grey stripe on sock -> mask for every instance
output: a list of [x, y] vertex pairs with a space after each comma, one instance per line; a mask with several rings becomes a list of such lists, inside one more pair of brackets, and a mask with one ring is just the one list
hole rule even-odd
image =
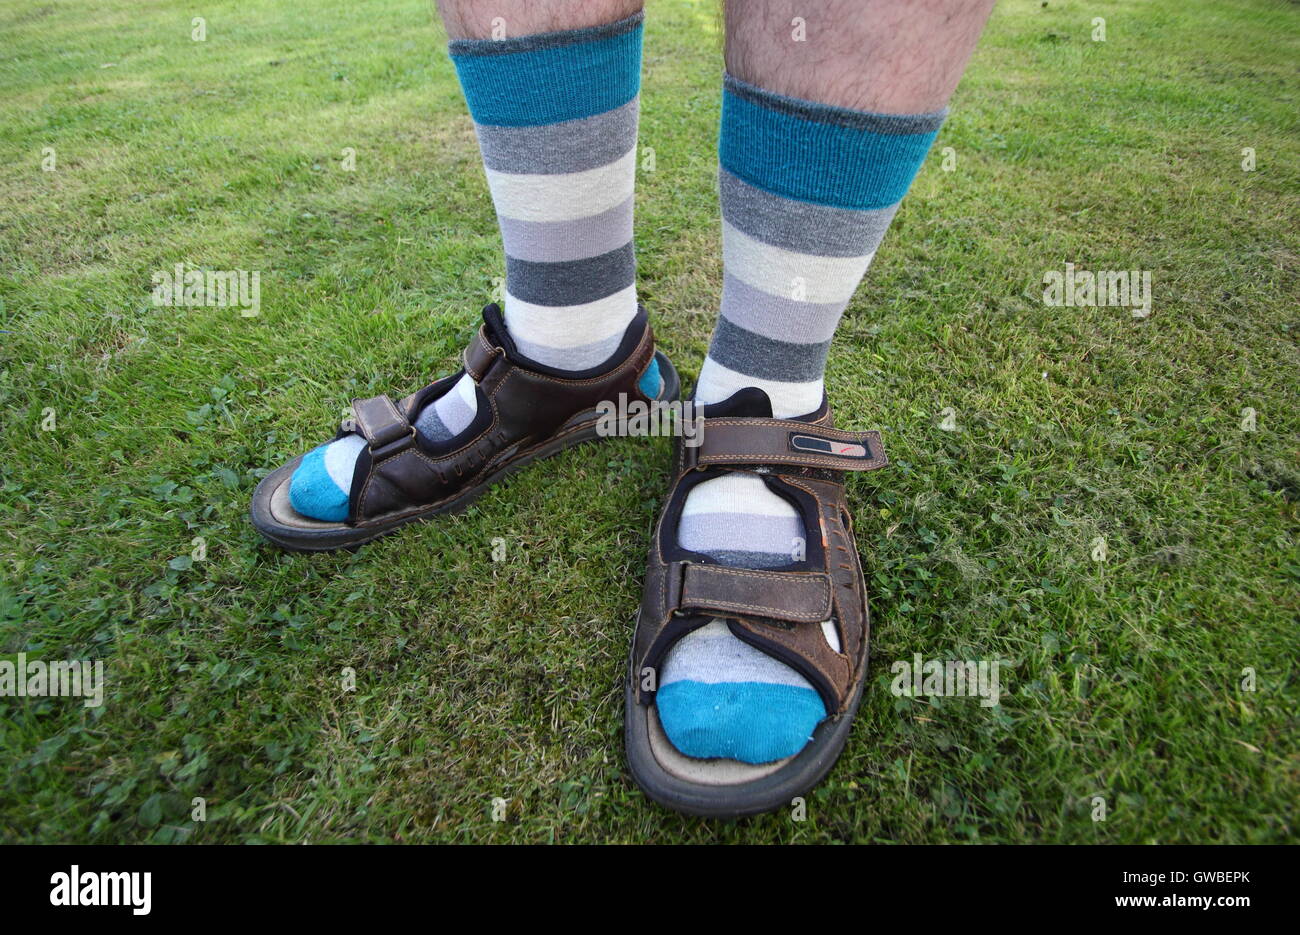
[[845, 307], [843, 303], [811, 303], [773, 295], [746, 283], [724, 270], [721, 313], [734, 324], [752, 333], [779, 340], [788, 337], [795, 331], [810, 342], [830, 341]]
[[445, 441], [462, 432], [473, 420], [477, 410], [467, 404], [460, 391], [460, 383], [457, 382], [441, 395], [425, 406], [416, 419], [415, 426], [418, 432], [430, 441]]
[[730, 549], [709, 549], [702, 553], [708, 555], [720, 564], [729, 566], [753, 569], [774, 568], [792, 564], [793, 560], [792, 550], [782, 554]]
[[453, 433], [448, 428], [439, 416], [433, 405], [429, 404], [423, 409], [416, 421], [415, 428], [426, 440], [433, 442], [445, 441], [453, 437]]
[[748, 331], [723, 317], [719, 317], [708, 355], [720, 364], [735, 372], [764, 379], [791, 383], [821, 380], [831, 340], [808, 343], [796, 343], [774, 339]]
[[[593, 369], [608, 361], [618, 349], [624, 335], [620, 333], [599, 342], [580, 346], [562, 348], [564, 368], [575, 371]], [[548, 345], [540, 345], [514, 336], [514, 342], [518, 351], [526, 357], [541, 362], [545, 362], [554, 358], [557, 352], [555, 348]]]
[[716, 550], [734, 549], [740, 543], [746, 547], [743, 551], [784, 557], [787, 563], [795, 544], [794, 539], [803, 535], [803, 524], [796, 515], [779, 516], [733, 513], [698, 513], [681, 515], [678, 527], [678, 540], [686, 549], [711, 554]]
[[485, 165], [490, 170], [519, 174], [564, 174], [592, 169], [615, 162], [633, 149], [636, 143], [639, 98], [634, 98], [628, 103], [607, 112], [590, 117], [546, 125], [518, 127], [479, 125], [475, 127]]
[[613, 294], [633, 284], [635, 279], [635, 260], [633, 244], [629, 242], [617, 249], [591, 258], [553, 263], [538, 263], [506, 255], [506, 288], [512, 296], [531, 304], [549, 306], [571, 306], [592, 302]]
[[903, 115], [866, 112], [786, 96], [755, 86], [726, 73], [724, 77], [724, 90], [761, 107], [810, 121], [885, 135], [910, 135], [934, 132], [941, 127], [948, 113], [947, 109], [929, 113]]
[[818, 205], [778, 196], [756, 188], [719, 166], [720, 200], [724, 219], [738, 230], [764, 243], [798, 253], [834, 257], [857, 257], [875, 253], [898, 208], [898, 204], [875, 210], [857, 210]]
[[545, 222], [498, 217], [506, 255], [519, 260], [542, 263], [550, 263], [586, 259], [606, 253], [611, 244], [631, 243], [633, 233], [633, 216], [634, 196], [629, 196], [623, 203], [597, 215], [576, 220]]

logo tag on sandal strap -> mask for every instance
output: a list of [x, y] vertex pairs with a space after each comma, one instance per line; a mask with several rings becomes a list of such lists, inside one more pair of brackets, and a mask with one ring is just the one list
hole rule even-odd
[[854, 459], [870, 460], [872, 456], [868, 446], [860, 444], [835, 440], [800, 434], [791, 434], [789, 441], [790, 447], [794, 450]]

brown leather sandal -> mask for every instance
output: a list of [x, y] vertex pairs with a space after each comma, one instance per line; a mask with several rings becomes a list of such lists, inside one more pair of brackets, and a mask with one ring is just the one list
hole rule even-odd
[[[681, 812], [708, 817], [739, 817], [784, 807], [824, 778], [843, 748], [863, 690], [868, 661], [869, 621], [865, 585], [846, 501], [843, 472], [874, 470], [888, 464], [878, 432], [853, 433], [836, 430], [826, 401], [818, 412], [799, 420], [730, 416], [722, 413], [771, 411], [765, 393], [751, 388], [718, 405], [705, 407], [700, 446], [691, 449], [677, 440], [675, 480], [655, 532], [630, 658], [625, 700], [625, 743], [632, 775], [651, 799]], [[689, 758], [674, 748], [660, 724], [655, 703], [658, 668], [674, 644], [715, 617], [724, 619], [733, 635], [798, 671], [817, 689], [830, 715], [819, 724], [808, 744], [796, 756], [755, 766], [734, 760]], [[719, 565], [707, 556], [680, 547], [676, 533], [683, 504], [692, 486], [730, 471], [754, 473], [798, 510], [808, 531], [805, 558], [780, 569], [750, 570]], [[839, 641], [838, 652], [827, 640], [827, 620]]]
[[[302, 455], [267, 475], [257, 486], [250, 508], [253, 524], [268, 539], [284, 548], [300, 551], [323, 551], [360, 545], [414, 521], [463, 508], [490, 485], [532, 461], [599, 437], [597, 404], [607, 401], [617, 405], [621, 393], [630, 401], [652, 402], [639, 385], [652, 362], [657, 362], [662, 387], [654, 400], [676, 400], [680, 386], [676, 370], [666, 356], [657, 352], [645, 310], [639, 310], [612, 359], [620, 362], [605, 370], [577, 373], [555, 370], [525, 359], [514, 348], [496, 304], [483, 309], [484, 324], [463, 355], [464, 369], [395, 403], [386, 396], [353, 400], [354, 418], [346, 421], [338, 436], [354, 430], [367, 441], [354, 469], [346, 522], [323, 522], [296, 513], [289, 500], [290, 481]], [[463, 373], [469, 373], [477, 383], [478, 411], [471, 425], [449, 445], [428, 443], [411, 424], [427, 402], [451, 388]]]

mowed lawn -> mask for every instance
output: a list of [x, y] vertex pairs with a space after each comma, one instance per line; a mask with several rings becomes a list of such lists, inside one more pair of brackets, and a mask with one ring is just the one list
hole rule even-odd
[[[264, 545], [245, 517], [253, 486], [268, 469], [330, 437], [350, 397], [411, 390], [452, 370], [504, 266], [471, 125], [428, 0], [174, 3], [0, 0], [0, 280], [4, 459], [0, 459], [0, 659], [102, 659], [108, 679], [102, 708], [71, 698], [0, 698], [0, 840], [11, 842], [839, 842], [1277, 842], [1297, 840], [1300, 543], [1300, 285], [1300, 6], [1274, 0], [1198, 3], [1010, 0], [1000, 4], [938, 141], [842, 324], [827, 386], [841, 425], [884, 430], [891, 468], [849, 480], [874, 613], [873, 673], [848, 749], [797, 822], [789, 812], [728, 824], [683, 818], [654, 806], [631, 784], [622, 755], [622, 680], [649, 531], [668, 479], [668, 439], [621, 439], [568, 452], [494, 489], [469, 510], [346, 554], [294, 556]], [[637, 239], [641, 291], [666, 351], [691, 381], [705, 354], [721, 280], [715, 170], [721, 39], [713, 0], [651, 0], [646, 38]], [[1002, 660], [1002, 701], [893, 695], [891, 663], [923, 659]], [[153, 304], [152, 275], [176, 266], [260, 272], [261, 312]], [[1045, 305], [1043, 277], [1066, 268], [1150, 271], [1152, 310]]]

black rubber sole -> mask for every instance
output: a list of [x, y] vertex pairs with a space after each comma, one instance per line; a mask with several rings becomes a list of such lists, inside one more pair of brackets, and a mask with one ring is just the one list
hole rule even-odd
[[[453, 498], [419, 512], [398, 517], [389, 522], [359, 528], [341, 524], [314, 524], [317, 528], [284, 524], [277, 520], [272, 509], [272, 500], [292, 476], [303, 456], [298, 457], [264, 477], [255, 490], [250, 506], [250, 518], [255, 528], [270, 542], [287, 550], [301, 552], [320, 552], [355, 548], [396, 531], [406, 525], [465, 509], [488, 489], [529, 464], [582, 444], [603, 439], [597, 432], [597, 415], [594, 409], [574, 416], [568, 431], [524, 452], [471, 487], [466, 488]], [[656, 350], [663, 386], [658, 402], [676, 401], [680, 395], [680, 378], [674, 366], [662, 352]]]

